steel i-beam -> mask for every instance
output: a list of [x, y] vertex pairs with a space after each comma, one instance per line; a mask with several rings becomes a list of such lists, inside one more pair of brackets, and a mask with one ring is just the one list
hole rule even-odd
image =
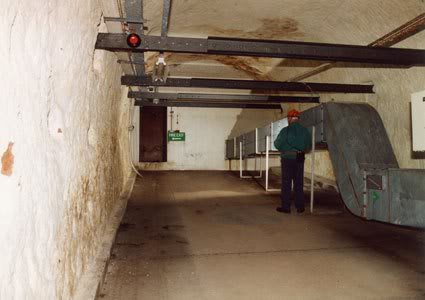
[[168, 37], [150, 36], [143, 36], [140, 46], [133, 48], [127, 45], [125, 34], [107, 33], [99, 33], [96, 44], [96, 49], [102, 49], [111, 51], [138, 52], [154, 51], [202, 54], [227, 55], [250, 56], [284, 58], [335, 61], [363, 63], [391, 65], [396, 66], [425, 66], [425, 50], [397, 48], [386, 48], [350, 45], [283, 41], [251, 40], [244, 39], [214, 38], [203, 39], [199, 38]]
[[127, 94], [129, 98], [152, 99], [177, 100], [210, 100], [233, 101], [262, 101], [266, 103], [320, 103], [320, 97], [312, 97], [290, 96], [281, 96], [259, 95], [252, 95], [230, 94], [208, 94], [186, 93], [161, 93], [137, 92], [131, 91]]
[[135, 106], [148, 106], [171, 107], [188, 107], [211, 108], [231, 108], [254, 109], [281, 109], [281, 104], [245, 103], [219, 102], [195, 101], [159, 101], [158, 103], [154, 103], [148, 100], [135, 100]]
[[121, 78], [121, 83], [128, 86], [161, 87], [174, 87], [197, 88], [209, 88], [232, 89], [265, 90], [270, 90], [292, 92], [312, 93], [317, 92], [342, 93], [365, 93], [370, 94], [374, 93], [374, 85], [348, 84], [320, 83], [304, 82], [287, 82], [267, 81], [245, 80], [216, 79], [200, 78], [178, 78], [168, 77], [166, 81], [154, 81], [151, 76], [130, 76], [126, 75]]

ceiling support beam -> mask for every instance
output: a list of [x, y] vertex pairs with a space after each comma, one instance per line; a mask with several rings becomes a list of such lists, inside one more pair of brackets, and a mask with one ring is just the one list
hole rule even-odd
[[334, 61], [391, 65], [398, 66], [425, 66], [425, 50], [394, 48], [377, 48], [364, 46], [333, 44], [298, 42], [253, 40], [222, 38], [207, 38], [209, 39], [174, 37], [142, 36], [140, 46], [133, 48], [127, 45], [125, 34], [107, 33], [99, 33], [97, 39], [95, 48], [111, 51], [136, 53], [150, 51], [204, 54], [250, 56], [317, 60]]
[[[143, 0], [125, 0], [124, 4], [125, 6], [125, 13], [128, 19], [135, 20], [139, 20], [141, 23], [128, 23], [128, 30], [133, 33], [137, 33], [138, 35], [143, 36], [144, 34], [144, 30], [143, 21], [144, 23], [143, 14]], [[136, 75], [145, 75], [145, 60], [144, 53], [129, 53], [129, 60], [134, 63], [132, 67]]]
[[166, 37], [168, 34], [169, 22], [171, 10], [171, 1], [173, 0], [163, 0], [163, 15], [162, 20], [161, 35], [162, 37]]
[[280, 96], [258, 95], [225, 94], [208, 94], [186, 93], [163, 93], [135, 92], [131, 91], [127, 94], [129, 98], [152, 99], [175, 100], [191, 100], [195, 101], [204, 100], [212, 101], [216, 100], [225, 101], [262, 101], [266, 103], [320, 103], [320, 97], [312, 97], [290, 96]]
[[135, 100], [135, 106], [148, 106], [171, 107], [188, 107], [211, 108], [231, 108], [254, 109], [282, 109], [280, 104], [274, 104], [252, 103], [243, 103], [221, 102], [194, 101], [161, 101], [156, 104], [150, 101], [146, 100]]
[[374, 94], [373, 85], [347, 84], [321, 83], [300, 83], [269, 81], [241, 80], [197, 78], [176, 78], [168, 77], [165, 82], [159, 81], [154, 81], [151, 76], [129, 76], [127, 75], [120, 78], [122, 85], [133, 86], [156, 87], [174, 87], [197, 88], [209, 88], [232, 89], [263, 90], [267, 90], [291, 92], [311, 93], [318, 92], [341, 93], [355, 93]]
[[368, 45], [372, 47], [390, 47], [418, 33], [425, 30], [425, 12], [417, 17], [389, 33], [379, 39]]
[[[390, 47], [420, 32], [425, 30], [425, 12], [414, 19], [404, 24], [398, 28], [389, 33], [368, 45], [370, 47]], [[295, 82], [304, 80], [308, 78], [326, 71], [336, 66], [336, 63], [327, 63], [318, 67], [306, 72], [291, 78], [286, 81], [291, 82]]]

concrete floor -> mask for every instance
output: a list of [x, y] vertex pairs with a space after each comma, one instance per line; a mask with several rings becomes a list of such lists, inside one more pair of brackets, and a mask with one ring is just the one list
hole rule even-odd
[[224, 172], [152, 172], [137, 181], [124, 218], [121, 224], [103, 287], [98, 297], [102, 299], [246, 299], [425, 299], [425, 232], [370, 222], [366, 222], [343, 211], [337, 194], [319, 193], [316, 199], [316, 214], [287, 215], [274, 212], [280, 198], [276, 195], [268, 195], [252, 180], [242, 180], [232, 173]]

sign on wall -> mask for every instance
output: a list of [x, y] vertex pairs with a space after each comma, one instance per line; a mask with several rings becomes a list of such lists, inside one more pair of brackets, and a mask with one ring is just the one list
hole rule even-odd
[[168, 141], [185, 141], [185, 132], [175, 131], [168, 131]]

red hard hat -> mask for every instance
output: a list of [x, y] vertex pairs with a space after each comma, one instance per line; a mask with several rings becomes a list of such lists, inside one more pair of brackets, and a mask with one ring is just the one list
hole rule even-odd
[[300, 112], [294, 109], [293, 109], [289, 111], [287, 115], [287, 117], [298, 117], [300, 116]]

